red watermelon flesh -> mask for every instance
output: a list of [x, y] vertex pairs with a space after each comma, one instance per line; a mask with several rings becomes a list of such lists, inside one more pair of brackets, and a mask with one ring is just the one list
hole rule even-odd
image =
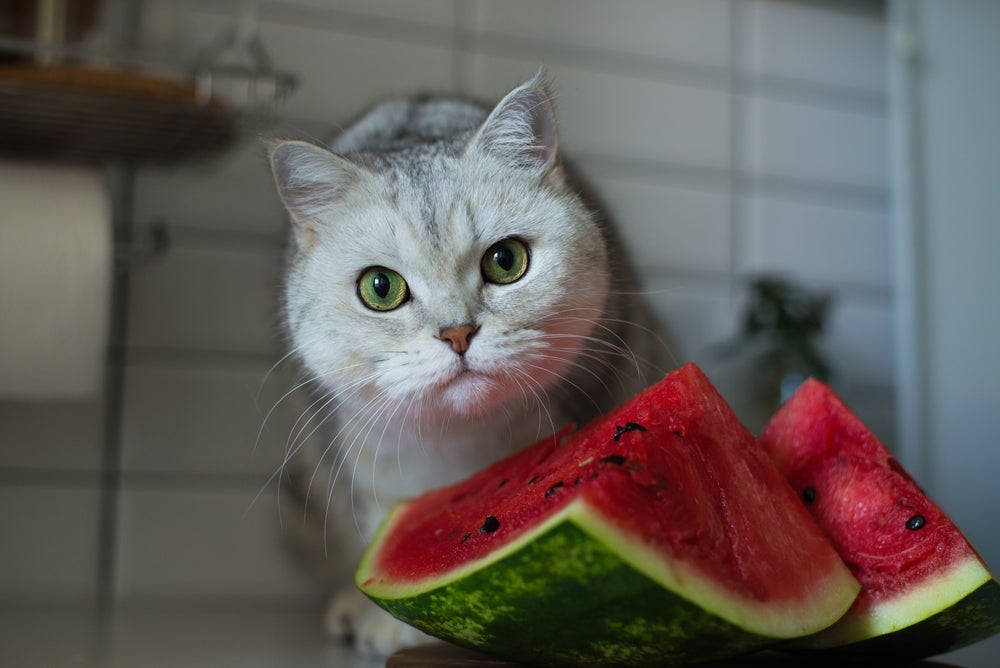
[[[408, 605], [405, 614], [417, 617], [429, 610], [453, 609], [432, 596], [439, 585], [463, 578], [525, 539], [534, 540], [538, 529], [565, 511], [584, 507], [582, 529], [615, 536], [624, 558], [672, 584], [666, 585], [748, 632], [773, 637], [793, 637], [832, 623], [851, 604], [858, 587], [791, 488], [699, 368], [689, 363], [613, 412], [596, 419], [578, 431], [545, 439], [460, 483], [428, 493], [397, 508], [365, 556], [356, 581], [363, 591], [395, 614]], [[453, 635], [423, 614], [423, 629], [475, 647], [475, 643]], [[491, 651], [520, 656], [494, 638]], [[417, 600], [426, 591], [428, 602], [395, 605], [394, 600]], [[825, 608], [828, 621], [818, 623], [817, 609]], [[587, 519], [593, 517], [602, 528], [594, 529]]]
[[[865, 425], [828, 386], [811, 378], [781, 407], [761, 433], [759, 441], [797, 492], [862, 586], [862, 592], [844, 620], [808, 643], [817, 646], [849, 645], [879, 636], [889, 635], [919, 623], [953, 606], [973, 591], [986, 586], [979, 596], [994, 592], [996, 584], [972, 546], [938, 506], [931, 502], [912, 478]], [[926, 627], [917, 643], [908, 638], [909, 646], [895, 648], [909, 656], [928, 655], [983, 638], [1000, 628], [999, 609], [976, 611], [978, 631], [946, 630], [949, 639], [932, 639]], [[973, 624], [970, 620], [958, 620], [957, 625]], [[894, 649], [891, 642], [883, 642], [885, 649]], [[951, 617], [962, 617], [952, 610]]]

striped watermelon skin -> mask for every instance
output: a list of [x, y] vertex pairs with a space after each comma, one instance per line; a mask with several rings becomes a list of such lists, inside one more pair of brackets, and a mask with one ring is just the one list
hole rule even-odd
[[623, 558], [615, 543], [595, 534], [593, 520], [583, 508], [570, 510], [567, 516], [500, 561], [443, 586], [411, 596], [396, 598], [376, 598], [376, 602], [395, 616], [431, 634], [474, 649], [536, 665], [579, 666], [654, 666], [691, 663], [742, 655], [775, 644], [775, 639], [746, 631], [674, 593]]
[[963, 534], [938, 506], [931, 501], [891, 453], [829, 386], [810, 378], [783, 405], [761, 432], [759, 440], [863, 586], [852, 609], [833, 627], [796, 643], [798, 647], [819, 649], [857, 660], [912, 659], [927, 657], [974, 643], [1000, 631], [1000, 585]]
[[360, 589], [389, 612], [432, 635], [507, 658], [545, 665], [635, 666], [681, 664], [740, 655], [830, 626], [851, 605], [860, 587], [768, 457], [697, 366], [687, 365], [613, 412], [572, 433], [546, 439], [456, 485], [433, 491], [395, 508], [364, 556], [355, 578]]

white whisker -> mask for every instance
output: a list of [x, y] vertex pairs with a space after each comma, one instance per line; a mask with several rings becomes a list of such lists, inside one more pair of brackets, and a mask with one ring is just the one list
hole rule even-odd
[[[249, 504], [251, 508], [265, 491], [273, 482], [277, 481], [278, 497], [278, 510], [280, 518], [281, 490], [282, 477], [288, 474], [287, 468], [294, 457], [309, 439], [336, 412], [336, 407], [332, 410], [306, 435], [302, 436], [309, 423], [328, 406], [344, 394], [363, 384], [372, 380], [376, 376], [372, 375], [368, 377], [359, 379], [338, 391], [329, 391], [321, 395], [304, 410], [291, 428], [286, 443], [284, 455], [276, 470], [268, 477]], [[298, 389], [310, 383], [323, 379], [325, 375], [306, 380], [284, 396], [282, 400]], [[303, 509], [303, 522], [308, 511], [308, 490]], [[303, 422], [303, 418], [319, 404], [323, 404], [318, 408]]]
[[372, 459], [372, 484], [373, 500], [377, 509], [381, 512], [381, 505], [378, 498], [376, 476], [380, 450], [388, 429], [403, 403], [393, 402], [393, 407], [392, 411], [384, 421], [384, 426], [376, 444]]
[[[541, 420], [543, 415], [547, 418], [553, 434], [556, 430], [555, 422], [546, 401], [543, 400], [542, 395], [546, 395], [545, 389], [540, 382], [525, 371], [517, 368], [512, 368], [507, 370], [516, 380], [518, 376], [525, 381], [526, 385], [523, 385], [534, 398], [539, 409], [538, 420], [539, 420], [536, 434], [536, 438], [541, 436], [542, 428]], [[532, 385], [533, 384], [537, 386], [537, 391]], [[522, 385], [517, 381], [519, 386]]]
[[254, 407], [260, 412], [259, 404], [260, 396], [267, 382], [280, 365], [287, 361], [291, 358], [298, 352], [298, 348], [293, 348], [277, 360], [268, 370], [264, 375], [258, 386], [258, 388], [254, 398]]
[[[274, 403], [263, 418], [254, 444], [252, 452], [256, 453], [257, 448], [268, 421], [272, 415], [279, 406], [297, 391], [309, 385], [320, 382], [335, 372], [327, 372], [327, 373], [316, 375], [299, 383], [289, 390], [278, 399]], [[336, 371], [341, 371], [361, 366], [361, 364], [357, 364], [345, 367]], [[289, 357], [287, 355], [283, 359]]]
[[601, 329], [615, 338], [621, 345], [622, 349], [628, 352], [629, 356], [633, 359], [637, 376], [641, 378], [642, 374], [639, 363], [628, 344], [616, 331], [601, 322], [589, 319], [565, 316], [561, 316], [557, 319], [564, 320], [583, 321], [592, 323], [596, 327]]
[[546, 373], [553, 376], [558, 380], [574, 388], [593, 405], [596, 412], [600, 413], [602, 409], [599, 403], [595, 401], [589, 393], [577, 384], [565, 376], [558, 373], [542, 365], [530, 364], [525, 364], [529, 367]]
[[[378, 421], [386, 412], [390, 405], [394, 406], [393, 411], [398, 409], [399, 404], [388, 402], [382, 402], [376, 409], [358, 431], [354, 438], [360, 445], [352, 467], [349, 497], [351, 498], [352, 516], [359, 537], [364, 535], [357, 514], [355, 499], [355, 490], [358, 468], [361, 462], [361, 455], [367, 444]], [[372, 456], [373, 479], [377, 464], [379, 447], [381, 443], [381, 437]], [[377, 488], [374, 484], [371, 491], [376, 508], [380, 508], [377, 495]], [[332, 483], [328, 493], [328, 504], [333, 492]], [[383, 392], [378, 396], [383, 400], [388, 393]], [[354, 449], [352, 444], [349, 450]], [[383, 428], [383, 436], [386, 429]]]
[[[335, 454], [330, 466], [330, 470], [327, 480], [327, 491], [324, 509], [324, 531], [323, 540], [325, 550], [328, 542], [329, 513], [333, 492], [344, 466], [350, 457], [356, 443], [358, 443], [365, 427], [363, 424], [349, 444], [342, 443]], [[311, 489], [315, 476], [319, 469], [323, 459], [344, 432], [353, 424], [357, 423], [370, 412], [372, 406], [385, 397], [386, 391], [382, 390], [356, 411], [352, 417], [344, 423], [340, 430], [333, 437], [310, 478], [308, 488]], [[357, 464], [364, 442], [360, 440], [361, 446], [355, 456], [355, 462], [352, 472], [352, 484], [351, 494], [353, 498], [353, 482]], [[334, 464], [339, 460], [339, 464], [334, 468]]]

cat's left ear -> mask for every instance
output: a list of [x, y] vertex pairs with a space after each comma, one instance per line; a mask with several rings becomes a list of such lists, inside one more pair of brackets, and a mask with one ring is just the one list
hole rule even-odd
[[541, 69], [533, 78], [512, 91], [498, 103], [471, 141], [467, 150], [477, 150], [492, 154], [516, 166], [543, 175], [556, 161], [558, 144], [556, 120], [550, 94]]

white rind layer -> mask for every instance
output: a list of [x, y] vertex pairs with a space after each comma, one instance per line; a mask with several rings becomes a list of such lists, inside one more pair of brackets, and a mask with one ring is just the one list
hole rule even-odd
[[918, 586], [897, 597], [876, 603], [864, 611], [852, 609], [838, 622], [828, 629], [797, 643], [800, 647], [819, 648], [831, 648], [858, 642], [904, 629], [927, 619], [953, 606], [992, 579], [992, 575], [979, 558], [972, 552], [947, 572], [930, 576], [927, 584]]

